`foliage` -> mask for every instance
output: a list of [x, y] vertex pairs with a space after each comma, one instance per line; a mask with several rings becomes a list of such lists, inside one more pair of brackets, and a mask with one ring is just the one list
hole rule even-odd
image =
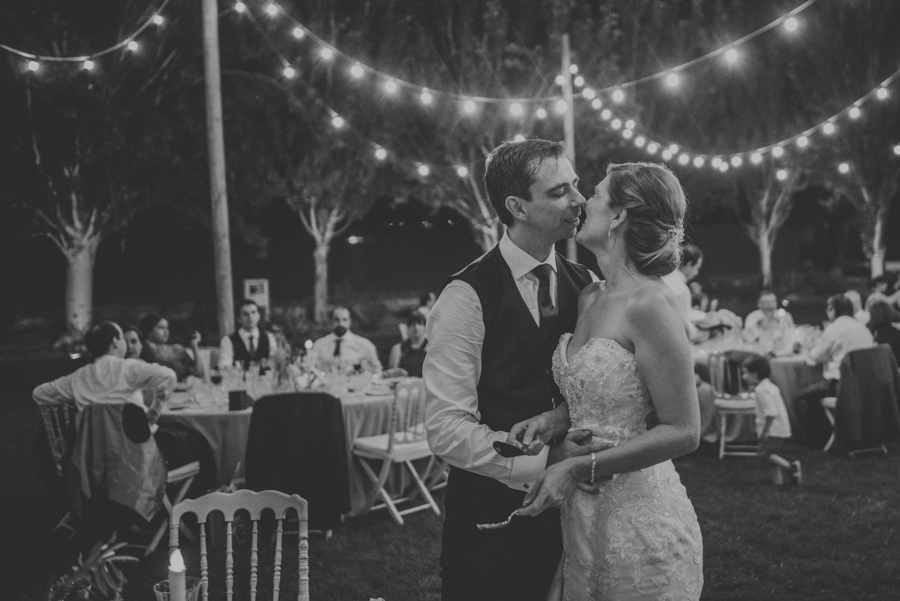
[[137, 562], [137, 558], [115, 554], [125, 543], [115, 543], [115, 534], [105, 543], [99, 542], [92, 548], [87, 557], [79, 556], [76, 564], [71, 567], [71, 573], [60, 578], [50, 589], [48, 601], [68, 601], [72, 599], [105, 600], [121, 600], [123, 588], [127, 580], [117, 564], [128, 562]]

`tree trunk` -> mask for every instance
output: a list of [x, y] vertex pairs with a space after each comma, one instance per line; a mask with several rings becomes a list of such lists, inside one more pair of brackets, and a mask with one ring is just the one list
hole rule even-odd
[[770, 290], [773, 286], [772, 265], [772, 247], [766, 228], [760, 228], [760, 232], [757, 238], [757, 245], [759, 250], [762, 279], [762, 287]]
[[327, 309], [329, 300], [328, 293], [328, 266], [327, 261], [330, 248], [328, 242], [318, 242], [314, 252], [315, 275], [314, 286], [314, 301], [313, 312], [316, 323], [323, 323], [328, 320]]
[[67, 254], [68, 267], [67, 272], [65, 305], [67, 332], [81, 338], [90, 326], [92, 319], [92, 310], [93, 274], [99, 241], [93, 240], [83, 244], [80, 248], [74, 249]]
[[872, 239], [872, 252], [870, 258], [870, 276], [874, 278], [883, 274], [886, 251], [886, 244], [884, 238], [884, 229], [887, 216], [887, 203], [883, 203], [876, 214], [874, 222], [874, 229]]

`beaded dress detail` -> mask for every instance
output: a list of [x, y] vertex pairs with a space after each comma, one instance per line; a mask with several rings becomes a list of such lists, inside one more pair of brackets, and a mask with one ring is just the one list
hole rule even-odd
[[[693, 507], [671, 460], [638, 471], [620, 474], [600, 485], [601, 494], [595, 495], [576, 490], [561, 510], [564, 547], [561, 571], [550, 597], [569, 601], [592, 600], [645, 600], [678, 601], [699, 599], [703, 583], [701, 533]], [[646, 431], [645, 419], [653, 408], [649, 393], [638, 372], [634, 355], [614, 340], [593, 337], [567, 361], [567, 350], [572, 334], [564, 334], [553, 357], [553, 374], [569, 406], [572, 428], [591, 430], [594, 442], [603, 441], [617, 445]]]

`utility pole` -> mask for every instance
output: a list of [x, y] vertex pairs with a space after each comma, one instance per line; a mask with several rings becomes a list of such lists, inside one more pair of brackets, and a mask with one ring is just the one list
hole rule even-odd
[[216, 282], [218, 329], [218, 337], [227, 335], [234, 330], [234, 310], [228, 208], [226, 184], [223, 125], [218, 37], [218, 11], [217, 0], [202, 0], [207, 132], [211, 197], [211, 210]]
[[[562, 36], [562, 89], [567, 109], [563, 116], [564, 123], [565, 143], [567, 151], [566, 155], [574, 169], [575, 163], [574, 107], [570, 66], [571, 65], [569, 43], [569, 35], [565, 32]], [[577, 244], [574, 237], [567, 240], [567, 249], [566, 256], [571, 261], [578, 262]]]

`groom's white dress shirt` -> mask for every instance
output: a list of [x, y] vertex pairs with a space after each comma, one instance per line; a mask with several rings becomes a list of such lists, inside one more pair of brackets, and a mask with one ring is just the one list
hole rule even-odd
[[[505, 441], [508, 433], [495, 431], [479, 422], [477, 386], [482, 370], [481, 353], [485, 333], [481, 303], [475, 290], [466, 282], [455, 280], [446, 286], [431, 311], [426, 327], [429, 350], [424, 363], [423, 372], [426, 389], [426, 409], [425, 424], [430, 447], [435, 454], [457, 467], [496, 479], [514, 488], [525, 489], [524, 484], [534, 481], [546, 465], [547, 447], [539, 455], [505, 458], [496, 453], [492, 448], [493, 441]], [[531, 271], [541, 263], [519, 248], [505, 233], [499, 244], [499, 252], [509, 267], [517, 287], [535, 322], [539, 325], [538, 279]], [[551, 267], [550, 291], [553, 304], [557, 307], [557, 269], [555, 252], [551, 252], [543, 262]]]

